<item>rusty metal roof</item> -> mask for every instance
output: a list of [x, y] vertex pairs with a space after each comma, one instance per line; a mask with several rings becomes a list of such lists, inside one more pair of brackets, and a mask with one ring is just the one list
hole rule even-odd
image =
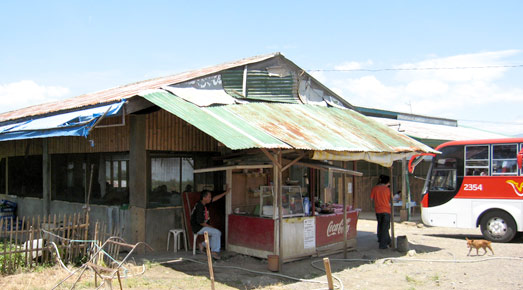
[[24, 108], [0, 114], [0, 122], [8, 121], [23, 118], [42, 115], [68, 110], [90, 106], [101, 104], [116, 102], [139, 94], [139, 92], [149, 89], [157, 89], [166, 85], [175, 84], [201, 77], [217, 73], [224, 70], [259, 62], [281, 55], [280, 53], [273, 53], [271, 54], [256, 56], [222, 64], [169, 76], [152, 79], [104, 90], [54, 102], [37, 105]]
[[158, 106], [182, 119], [224, 144], [229, 148], [234, 150], [256, 148], [279, 148], [290, 149], [291, 147], [283, 142], [272, 136], [263, 130], [252, 125], [230, 112], [223, 113], [219, 113], [209, 107], [199, 107], [190, 102], [184, 100], [166, 91], [157, 90], [142, 95], [144, 98]]
[[431, 148], [418, 142], [352, 110], [332, 107], [324, 107], [311, 105], [272, 103], [249, 103], [251, 104], [232, 105], [206, 108], [211, 112], [225, 119], [232, 115], [240, 118], [246, 123], [261, 130], [296, 149], [341, 151], [350, 152], [389, 152], [393, 153], [418, 151], [425, 152], [433, 151]]
[[172, 94], [164, 91], [156, 91], [142, 96], [147, 100], [179, 117], [208, 134], [231, 149], [268, 148], [289, 148], [322, 151], [391, 153], [412, 152], [432, 152], [432, 149], [418, 142], [352, 110], [310, 105], [275, 103], [254, 103], [208, 107], [199, 107]]

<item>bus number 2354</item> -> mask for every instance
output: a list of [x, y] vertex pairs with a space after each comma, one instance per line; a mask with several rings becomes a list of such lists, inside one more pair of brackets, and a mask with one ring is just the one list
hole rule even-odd
[[464, 190], [467, 191], [482, 191], [483, 189], [483, 185], [481, 184], [464, 184]]

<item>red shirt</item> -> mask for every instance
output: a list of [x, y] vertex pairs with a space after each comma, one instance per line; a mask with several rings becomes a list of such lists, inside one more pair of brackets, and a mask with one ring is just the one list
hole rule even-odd
[[375, 211], [377, 213], [391, 213], [390, 198], [390, 190], [388, 186], [386, 185], [377, 185], [372, 188], [371, 195], [371, 199], [375, 200], [374, 201]]

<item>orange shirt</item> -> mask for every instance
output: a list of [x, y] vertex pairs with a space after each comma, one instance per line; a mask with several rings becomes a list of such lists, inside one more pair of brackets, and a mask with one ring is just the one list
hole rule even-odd
[[389, 187], [386, 186], [388, 185], [377, 185], [372, 188], [371, 195], [371, 199], [375, 200], [374, 201], [375, 211], [377, 213], [391, 213], [390, 198], [390, 191]]

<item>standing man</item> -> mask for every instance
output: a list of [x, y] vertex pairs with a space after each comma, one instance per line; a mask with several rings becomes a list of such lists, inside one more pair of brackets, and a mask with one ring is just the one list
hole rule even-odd
[[389, 176], [385, 175], [380, 175], [378, 184], [372, 188], [371, 195], [371, 200], [373, 201], [377, 220], [377, 233], [379, 245], [379, 249], [387, 249], [391, 241], [389, 233], [391, 212], [390, 197], [390, 180]]
[[[209, 233], [210, 239], [209, 243], [213, 258], [218, 260], [220, 258], [219, 254], [221, 246], [221, 231], [213, 227], [209, 223], [210, 217], [209, 212], [207, 206], [211, 203], [218, 200], [230, 192], [230, 188], [226, 188], [226, 191], [212, 198], [211, 192], [208, 190], [202, 190], [200, 197], [200, 201], [196, 204], [191, 213], [191, 225], [193, 234], [203, 235], [205, 231]], [[199, 246], [199, 250], [202, 251], [205, 244], [205, 242], [203, 242], [197, 246]]]

